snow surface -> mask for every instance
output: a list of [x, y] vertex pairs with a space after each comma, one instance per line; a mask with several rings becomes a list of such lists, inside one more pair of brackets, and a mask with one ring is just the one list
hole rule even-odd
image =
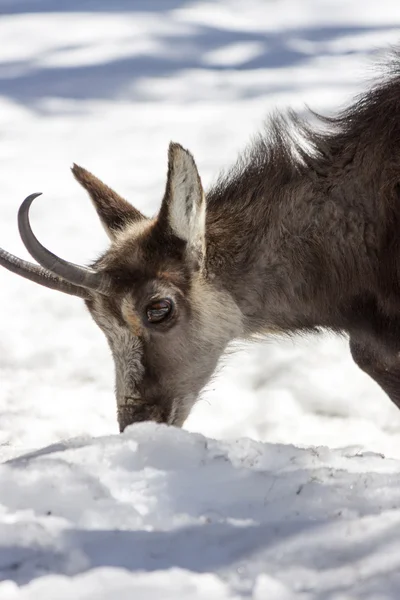
[[[266, 340], [234, 349], [187, 421], [184, 432], [150, 424], [134, 426], [118, 436], [113, 395], [113, 367], [105, 340], [79, 300], [37, 287], [1, 269], [0, 278], [0, 599], [215, 599], [285, 600], [295, 597], [315, 600], [400, 598], [400, 414], [379, 388], [352, 363], [346, 341], [329, 336], [291, 340]], [[272, 109], [291, 106], [304, 113], [305, 103], [327, 114], [344, 105], [373, 76], [373, 57], [400, 38], [400, 4], [391, 0], [204, 0], [69, 0], [0, 0], [0, 243], [9, 250], [27, 258], [17, 233], [16, 212], [21, 201], [31, 191], [45, 192], [32, 210], [35, 233], [57, 253], [77, 262], [89, 262], [108, 242], [84, 193], [67, 170], [74, 161], [92, 170], [149, 216], [157, 210], [165, 183], [167, 145], [171, 138], [192, 149], [206, 186], [233, 160]]]

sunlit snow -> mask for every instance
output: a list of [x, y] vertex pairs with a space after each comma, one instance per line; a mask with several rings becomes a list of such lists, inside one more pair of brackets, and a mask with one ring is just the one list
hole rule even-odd
[[[400, 413], [377, 386], [352, 363], [346, 340], [328, 336], [288, 340], [270, 340], [235, 346], [188, 419], [185, 432], [149, 424], [134, 426], [118, 436], [115, 411], [113, 366], [106, 342], [80, 300], [45, 290], [0, 269], [0, 600], [110, 599], [271, 600], [399, 599], [400, 591]], [[84, 191], [77, 186], [68, 169], [74, 161], [91, 170], [148, 215], [156, 213], [164, 190], [168, 141], [178, 141], [193, 152], [206, 187], [232, 162], [271, 111], [291, 106], [304, 114], [306, 104], [319, 111], [331, 114], [367, 86], [375, 72], [374, 61], [400, 39], [400, 4], [391, 0], [129, 0], [71, 0], [0, 0], [0, 245], [26, 259], [27, 254], [17, 233], [16, 214], [23, 197], [32, 192], [44, 192], [31, 211], [37, 236], [56, 253], [76, 262], [89, 263], [108, 243]]]

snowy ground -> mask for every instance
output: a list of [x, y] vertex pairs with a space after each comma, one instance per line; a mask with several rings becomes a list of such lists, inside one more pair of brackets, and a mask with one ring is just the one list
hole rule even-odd
[[[378, 388], [352, 364], [345, 341], [328, 337], [291, 341], [266, 341], [236, 350], [180, 432], [147, 424], [131, 428], [122, 436], [116, 435], [112, 364], [106, 343], [79, 300], [50, 292], [0, 270], [0, 534], [0, 600], [150, 598], [287, 600], [293, 597], [324, 600], [400, 598], [400, 414]], [[79, 0], [0, 0], [0, 245], [26, 258], [16, 230], [16, 211], [23, 197], [36, 190], [45, 194], [33, 209], [34, 228], [41, 240], [63, 257], [87, 263], [108, 243], [86, 197], [73, 180], [68, 169], [74, 160], [93, 171], [149, 215], [156, 211], [163, 191], [168, 140], [173, 139], [192, 149], [206, 186], [231, 162], [271, 109], [290, 106], [302, 111], [305, 103], [322, 112], [331, 112], [361, 90], [372, 73], [372, 55], [400, 39], [400, 4], [390, 0], [202, 0]]]

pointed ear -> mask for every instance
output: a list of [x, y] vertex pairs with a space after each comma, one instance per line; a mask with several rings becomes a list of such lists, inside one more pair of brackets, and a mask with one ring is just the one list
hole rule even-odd
[[75, 178], [85, 189], [88, 192], [104, 228], [111, 239], [114, 239], [118, 232], [124, 229], [130, 223], [145, 219], [145, 217], [129, 203], [87, 170], [75, 164], [74, 164], [71, 170]]
[[168, 173], [166, 190], [159, 217], [162, 222], [167, 221], [174, 234], [185, 241], [191, 246], [204, 251], [205, 233], [205, 199], [201, 182], [193, 156], [179, 144], [170, 143], [168, 155]]

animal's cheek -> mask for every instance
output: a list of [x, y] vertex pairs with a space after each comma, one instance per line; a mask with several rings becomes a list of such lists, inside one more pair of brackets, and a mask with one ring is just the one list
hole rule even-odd
[[123, 315], [126, 322], [131, 332], [134, 336], [141, 337], [143, 334], [143, 325], [140, 318], [137, 313], [133, 309], [129, 307], [125, 307], [123, 311]]

